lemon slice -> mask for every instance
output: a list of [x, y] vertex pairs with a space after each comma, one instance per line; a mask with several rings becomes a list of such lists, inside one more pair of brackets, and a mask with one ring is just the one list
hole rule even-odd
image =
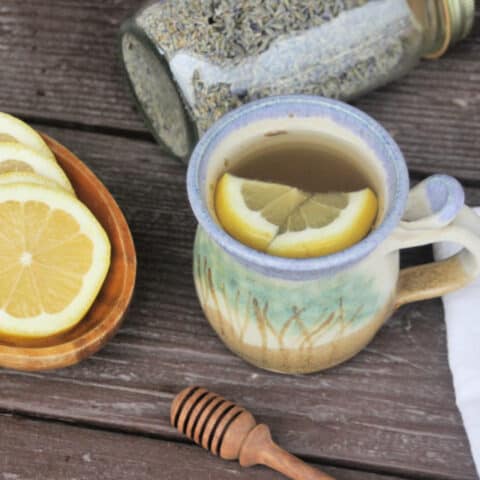
[[284, 185], [245, 179], [226, 173], [222, 177], [218, 183], [215, 194], [215, 200], [216, 212], [220, 222], [227, 232], [235, 238], [245, 244], [259, 250], [265, 251], [270, 243], [277, 234], [280, 226], [285, 222], [290, 212], [307, 199], [308, 195], [297, 189]]
[[31, 127], [19, 119], [13, 116], [3, 112], [0, 112], [0, 141], [17, 142], [26, 146], [36, 151], [46, 157], [56, 162], [56, 160], [54, 155], [40, 135]]
[[37, 174], [55, 182], [69, 192], [75, 193], [66, 175], [56, 162], [54, 162], [35, 151], [23, 145], [12, 142], [0, 142], [0, 174], [11, 172], [24, 172]]
[[356, 192], [344, 193], [322, 193], [312, 194], [285, 185], [244, 179], [227, 173], [223, 175], [218, 183], [215, 194], [216, 213], [221, 224], [229, 234], [246, 245], [273, 255], [294, 258], [305, 258], [332, 254], [355, 244], [368, 234], [376, 217], [378, 208], [377, 198], [371, 189], [367, 188]]
[[92, 304], [102, 285], [110, 265], [110, 245], [106, 233], [90, 211], [74, 197], [62, 191], [30, 184], [5, 185], [0, 188], [0, 334], [14, 337], [33, 338], [46, 337], [69, 329], [81, 320]]
[[51, 188], [65, 190], [59, 184], [48, 178], [36, 174], [34, 173], [13, 171], [15, 172], [11, 172], [0, 174], [0, 189], [2, 185], [17, 184], [29, 184], [40, 185]]

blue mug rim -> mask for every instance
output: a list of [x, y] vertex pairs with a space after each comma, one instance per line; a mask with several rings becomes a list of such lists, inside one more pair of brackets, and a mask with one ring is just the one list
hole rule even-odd
[[[323, 273], [332, 273], [357, 263], [376, 249], [389, 235], [399, 223], [405, 210], [409, 189], [409, 178], [407, 166], [399, 147], [387, 131], [374, 119], [360, 110], [343, 102], [318, 96], [302, 95], [288, 95], [269, 97], [251, 102], [228, 113], [219, 119], [204, 135], [196, 146], [190, 159], [187, 174], [187, 189], [190, 205], [199, 224], [216, 243], [226, 252], [245, 265], [267, 275], [291, 279], [303, 279]], [[268, 109], [271, 114], [270, 118], [284, 117], [286, 108], [297, 116], [321, 116], [326, 114], [346, 128], [352, 131], [351, 125], [344, 125], [341, 119], [347, 118], [368, 131], [375, 140], [376, 144], [372, 146], [387, 173], [394, 174], [394, 190], [391, 194], [390, 205], [380, 225], [362, 240], [351, 247], [330, 255], [304, 259], [287, 258], [270, 255], [247, 246], [232, 237], [220, 227], [210, 213], [202, 186], [206, 179], [206, 172], [211, 153], [228, 132], [250, 121], [256, 121], [259, 113]], [[389, 155], [380, 155], [386, 151]]]

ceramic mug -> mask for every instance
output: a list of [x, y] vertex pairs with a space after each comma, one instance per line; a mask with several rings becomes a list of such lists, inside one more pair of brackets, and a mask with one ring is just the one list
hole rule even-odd
[[[208, 131], [195, 148], [188, 169], [188, 194], [192, 209], [199, 223], [194, 246], [194, 279], [200, 303], [212, 327], [231, 350], [252, 364], [270, 370], [287, 373], [307, 373], [325, 369], [347, 360], [365, 347], [396, 308], [408, 302], [433, 298], [462, 287], [480, 272], [480, 220], [464, 203], [464, 191], [456, 179], [445, 175], [432, 175], [410, 191], [408, 172], [401, 151], [389, 134], [372, 118], [353, 107], [338, 101], [315, 97], [297, 95], [269, 98], [248, 104], [225, 116]], [[242, 244], [227, 234], [219, 224], [214, 211], [213, 196], [216, 182], [242, 152], [282, 140], [287, 141], [306, 133], [355, 154], [368, 174], [379, 199], [379, 217], [370, 235], [351, 247], [332, 255], [306, 259], [281, 258], [262, 253]], [[456, 242], [464, 247], [458, 254], [446, 260], [399, 270], [399, 250], [440, 241]]]

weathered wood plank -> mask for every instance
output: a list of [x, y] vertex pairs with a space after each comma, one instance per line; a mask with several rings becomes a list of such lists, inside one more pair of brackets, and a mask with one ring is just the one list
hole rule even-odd
[[480, 170], [478, 159], [480, 144], [478, 129], [480, 122], [480, 92], [478, 87], [480, 79], [480, 63], [478, 59], [480, 48], [480, 4], [476, 3], [476, 19], [473, 31], [470, 36], [437, 61], [423, 61], [421, 65], [406, 77], [392, 85], [364, 97], [355, 104], [378, 120], [389, 130], [401, 147], [410, 167], [421, 172], [428, 173], [442, 171], [470, 180], [480, 180]]
[[19, 2], [15, 0], [2, 0], [0, 7], [0, 61], [2, 68], [0, 75], [0, 107], [21, 114], [43, 118], [56, 119], [88, 125], [122, 128], [145, 131], [141, 118], [137, 115], [129, 98], [116, 55], [116, 35], [120, 22], [141, 5], [141, 0], [112, 0], [108, 1], [84, 0], [80, 2], [64, 0], [30, 0]]
[[[39, 0], [19, 2], [15, 0], [3, 0], [0, 6], [0, 108], [24, 116], [66, 121], [87, 125], [146, 131], [134, 108], [121, 77], [115, 50], [115, 37], [120, 21], [141, 4], [139, 0], [94, 1]], [[382, 122], [394, 136], [404, 151], [410, 166], [422, 172], [446, 171], [464, 178], [480, 180], [480, 168], [477, 160], [480, 149], [478, 126], [480, 119], [480, 63], [477, 58], [480, 45], [480, 24], [478, 20], [471, 36], [438, 61], [425, 61], [405, 78], [359, 100], [356, 104]], [[477, 20], [480, 15], [480, 5], [477, 3]]]
[[[217, 458], [197, 447], [184, 444], [156, 440], [139, 436], [101, 431], [76, 427], [63, 424], [38, 421], [0, 415], [0, 477], [4, 480], [42, 480], [61, 479], [90, 480], [96, 478], [104, 480], [130, 480], [134, 479], [151, 480], [176, 480], [229, 479], [246, 480], [253, 477], [260, 479], [280, 479], [281, 475], [262, 467], [243, 469], [235, 462], [228, 462]], [[317, 466], [340, 480], [399, 480], [398, 477], [379, 475], [371, 473], [331, 467]]]
[[[132, 229], [139, 256], [139, 274], [135, 298], [123, 328], [106, 348], [89, 360], [75, 367], [45, 374], [32, 374], [0, 370], [1, 391], [0, 409], [174, 438], [179, 436], [168, 424], [168, 410], [173, 394], [188, 384], [201, 384], [244, 405], [271, 426], [278, 442], [298, 454], [330, 463], [428, 478], [465, 480], [476, 478], [461, 421], [455, 406], [445, 346], [445, 332], [440, 301], [427, 302], [402, 309], [389, 321], [369, 347], [352, 361], [326, 372], [309, 376], [280, 376], [251, 367], [227, 351], [203, 318], [195, 296], [191, 274], [191, 252], [195, 223], [187, 202], [184, 183], [185, 169], [170, 158], [161, 156], [156, 146], [147, 142], [53, 128], [44, 128], [45, 132], [69, 146], [99, 174], [123, 207]], [[425, 260], [426, 256], [423, 250], [419, 253], [409, 252], [409, 263]], [[467, 194], [472, 202], [480, 203], [480, 190], [470, 189]]]
[[476, 478], [458, 414], [455, 409], [446, 361], [443, 327], [440, 333], [437, 322], [441, 322], [441, 309], [433, 303], [430, 308], [422, 307], [398, 314], [382, 331], [366, 351], [347, 364], [325, 373], [307, 377], [279, 377], [250, 367], [228, 353], [216, 338], [211, 337], [207, 325], [188, 325], [189, 334], [178, 331], [158, 318], [142, 318], [143, 326], [130, 317], [128, 325], [105, 350], [80, 366], [50, 374], [19, 374], [7, 371], [0, 372], [2, 395], [0, 409], [20, 412], [171, 438], [179, 438], [168, 424], [169, 406], [175, 392], [187, 384], [200, 384], [243, 404], [254, 412], [259, 420], [269, 424], [279, 442], [298, 454], [326, 462], [374, 470], [378, 469], [426, 478], [463, 480]]

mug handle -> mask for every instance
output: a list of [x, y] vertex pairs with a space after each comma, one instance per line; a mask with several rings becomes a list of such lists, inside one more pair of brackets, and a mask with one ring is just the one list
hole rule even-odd
[[388, 242], [389, 251], [391, 251], [445, 241], [457, 243], [464, 247], [460, 252], [445, 260], [407, 268], [400, 270], [394, 309], [411, 302], [438, 297], [463, 287], [475, 278], [480, 272], [480, 217], [464, 204], [465, 198], [463, 188], [456, 179], [447, 175], [433, 175], [417, 185], [410, 191], [404, 216]]

